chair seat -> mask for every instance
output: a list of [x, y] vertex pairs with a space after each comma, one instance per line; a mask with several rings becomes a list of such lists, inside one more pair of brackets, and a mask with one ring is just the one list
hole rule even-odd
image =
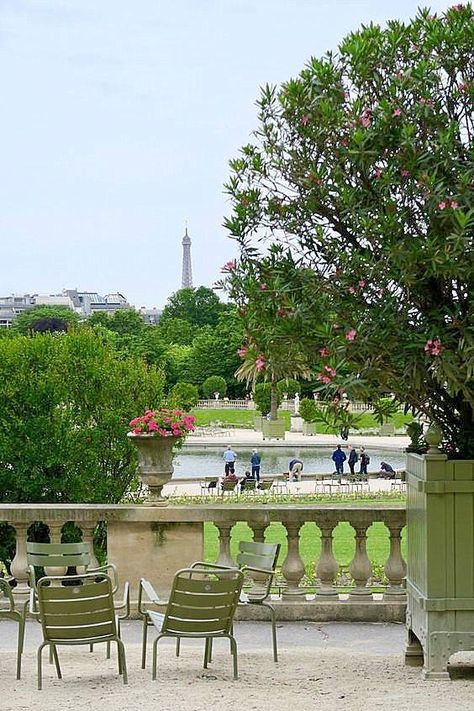
[[161, 631], [165, 617], [164, 613], [159, 613], [148, 609], [147, 613], [153, 624], [158, 631]]

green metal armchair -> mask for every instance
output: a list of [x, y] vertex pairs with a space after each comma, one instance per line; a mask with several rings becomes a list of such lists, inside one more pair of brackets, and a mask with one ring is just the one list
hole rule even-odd
[[[275, 609], [268, 601], [276, 570], [276, 566], [280, 550], [280, 544], [274, 544], [249, 541], [240, 541], [238, 553], [236, 559], [237, 564], [246, 577], [252, 577], [253, 583], [258, 583], [247, 592], [242, 592], [239, 600], [240, 604], [258, 605], [264, 607], [270, 611], [272, 629], [273, 661], [278, 662]], [[230, 566], [223, 566], [216, 564], [210, 564], [198, 561], [192, 565], [202, 568], [208, 566], [222, 569], [230, 568]]]
[[17, 659], [16, 679], [21, 679], [21, 662], [24, 643], [25, 619], [24, 614], [15, 609], [15, 603], [10, 586], [6, 580], [0, 577], [0, 593], [6, 598], [8, 605], [6, 608], [0, 607], [0, 620], [5, 619], [9, 619], [18, 623]]
[[[177, 643], [177, 655], [179, 655], [179, 644], [182, 638], [205, 638], [204, 661], [203, 665], [206, 669], [210, 660], [212, 641], [217, 638], [228, 638], [233, 659], [233, 671], [234, 679], [238, 678], [237, 644], [232, 631], [234, 614], [240, 598], [244, 576], [238, 569], [207, 566], [204, 568], [195, 567], [180, 570], [176, 573], [166, 610], [164, 614], [148, 610], [146, 614], [159, 633], [153, 644], [153, 666], [152, 677], [155, 681], [157, 674], [157, 645], [161, 638], [168, 637], [175, 638]], [[149, 582], [143, 579], [140, 582], [140, 588], [153, 604], [162, 604]], [[146, 659], [147, 625], [145, 621], [142, 656], [142, 668]]]
[[43, 641], [37, 652], [38, 690], [42, 689], [42, 650], [49, 645], [55, 664], [58, 678], [62, 678], [56, 646], [61, 645], [78, 645], [117, 642], [119, 674], [123, 676], [123, 683], [128, 684], [125, 649], [120, 637], [119, 621], [115, 614], [113, 595], [113, 582], [108, 575], [95, 572], [73, 576], [47, 576], [40, 579], [36, 587], [39, 617], [43, 633]]

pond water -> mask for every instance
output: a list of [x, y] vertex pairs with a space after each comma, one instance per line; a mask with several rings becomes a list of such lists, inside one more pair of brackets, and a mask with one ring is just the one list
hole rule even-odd
[[[288, 464], [291, 459], [297, 458], [304, 462], [304, 473], [325, 473], [335, 471], [331, 458], [334, 448], [330, 447], [306, 448], [268, 448], [262, 447], [258, 449], [262, 458], [261, 471], [261, 476], [279, 474], [288, 470]], [[218, 476], [222, 474], [224, 469], [223, 458], [223, 448], [208, 448], [200, 450], [190, 449], [182, 450], [174, 461], [174, 478], [200, 478], [208, 476]], [[370, 457], [369, 471], [378, 471], [381, 460], [387, 462], [395, 469], [405, 469], [405, 455], [403, 451], [371, 448], [366, 450]], [[252, 449], [236, 448], [237, 459], [236, 466], [236, 474], [243, 476], [246, 469], [250, 469], [250, 460]], [[345, 462], [345, 470], [349, 471]], [[355, 470], [358, 471], [358, 463]]]

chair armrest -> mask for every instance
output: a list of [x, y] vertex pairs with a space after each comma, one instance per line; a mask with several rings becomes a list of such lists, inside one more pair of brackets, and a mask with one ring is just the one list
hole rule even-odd
[[153, 586], [147, 579], [141, 578], [139, 582], [138, 605], [138, 610], [141, 615], [146, 616], [148, 611], [143, 608], [143, 595], [145, 594], [148, 599], [144, 602], [150, 602], [156, 605], [167, 605], [168, 601], [160, 599]]
[[114, 604], [114, 610], [120, 610], [125, 609], [125, 614], [118, 617], [121, 619], [127, 619], [130, 615], [130, 583], [127, 581], [125, 581], [124, 584], [123, 596], [122, 601], [118, 601], [118, 602]]
[[219, 564], [200, 561], [196, 561], [188, 567], [192, 569], [197, 568], [209, 569], [209, 568], [225, 570], [239, 569], [237, 565], [232, 566], [228, 565]]
[[117, 593], [119, 586], [119, 580], [118, 573], [117, 569], [115, 565], [111, 563], [107, 563], [107, 564], [93, 568], [87, 568], [86, 574], [95, 574], [106, 573], [111, 578], [112, 582], [112, 592], [114, 595]]
[[9, 603], [9, 612], [15, 611], [15, 605], [13, 595], [9, 583], [4, 579], [0, 577], [0, 589], [3, 593]]
[[271, 569], [265, 569], [257, 567], [249, 566], [243, 566], [241, 569], [244, 574], [248, 571], [260, 573], [272, 576], [275, 574], [275, 571]]

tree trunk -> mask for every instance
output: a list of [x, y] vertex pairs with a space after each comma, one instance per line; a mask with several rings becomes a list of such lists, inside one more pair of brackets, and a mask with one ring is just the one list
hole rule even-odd
[[278, 419], [278, 399], [277, 382], [275, 377], [273, 374], [271, 384], [271, 403], [270, 416], [270, 420], [275, 421]]

